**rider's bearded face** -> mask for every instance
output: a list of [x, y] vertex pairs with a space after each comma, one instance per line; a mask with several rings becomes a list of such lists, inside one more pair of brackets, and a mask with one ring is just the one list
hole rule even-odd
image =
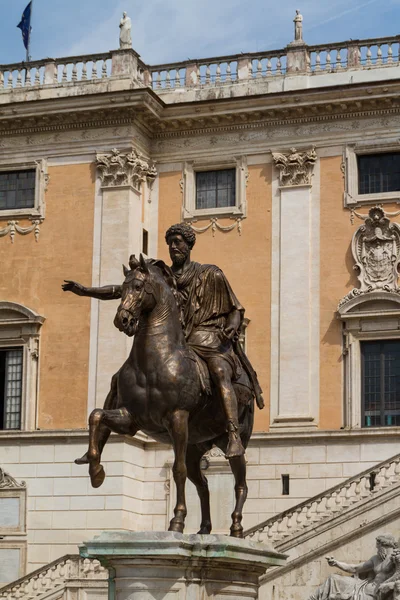
[[176, 234], [168, 237], [169, 253], [174, 266], [178, 267], [182, 266], [185, 262], [190, 253], [190, 250], [188, 245], [180, 234]]

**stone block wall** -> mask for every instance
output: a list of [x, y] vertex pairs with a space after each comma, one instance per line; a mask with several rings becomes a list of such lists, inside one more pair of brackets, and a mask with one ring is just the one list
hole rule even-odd
[[[175, 493], [171, 469], [173, 454], [167, 447], [148, 442], [142, 438], [134, 440], [112, 436], [104, 450], [103, 459], [106, 475], [105, 483], [97, 490], [91, 487], [86, 466], [76, 466], [73, 460], [85, 452], [87, 445], [87, 432], [42, 433], [41, 432], [16, 436], [11, 434], [0, 436], [0, 466], [18, 481], [25, 480], [27, 485], [27, 517], [28, 571], [43, 565], [67, 553], [76, 553], [78, 544], [93, 537], [104, 530], [127, 530], [138, 531], [165, 530], [172, 515]], [[312, 440], [303, 433], [298, 435], [256, 434], [247, 451], [249, 493], [244, 512], [244, 525], [247, 529], [285, 510], [396, 454], [398, 450], [395, 429], [377, 432], [335, 432], [319, 435], [314, 432]], [[209, 480], [214, 532], [228, 533], [234, 501], [233, 479], [226, 461], [222, 456], [210, 457], [208, 467], [205, 472]], [[200, 521], [200, 509], [196, 492], [192, 484], [187, 482], [187, 495], [189, 510], [186, 532], [197, 532]], [[289, 475], [289, 495], [282, 495], [282, 474]], [[10, 543], [14, 538], [7, 535], [1, 544]]]

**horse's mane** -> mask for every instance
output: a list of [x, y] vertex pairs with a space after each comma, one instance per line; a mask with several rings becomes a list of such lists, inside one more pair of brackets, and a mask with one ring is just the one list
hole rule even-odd
[[148, 259], [147, 262], [150, 267], [156, 267], [161, 273], [162, 277], [172, 292], [178, 309], [179, 317], [181, 324], [183, 324], [182, 311], [182, 305], [180, 297], [178, 293], [177, 283], [171, 268], [163, 261], [159, 259]]
[[130, 271], [124, 266], [125, 281], [128, 283], [134, 278], [134, 273], [137, 268], [142, 268], [146, 266], [162, 279], [167, 285], [172, 292], [174, 298], [178, 309], [179, 318], [182, 326], [183, 322], [183, 311], [179, 295], [176, 281], [171, 268], [163, 261], [159, 259], [146, 259], [140, 254], [140, 261], [132, 254], [129, 259], [129, 263]]

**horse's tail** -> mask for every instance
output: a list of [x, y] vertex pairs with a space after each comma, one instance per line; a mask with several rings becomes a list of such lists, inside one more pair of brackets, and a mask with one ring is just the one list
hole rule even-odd
[[257, 405], [260, 410], [264, 408], [264, 401], [262, 395], [262, 390], [258, 380], [257, 374], [251, 364], [247, 356], [243, 350], [241, 345], [237, 339], [233, 343], [235, 352], [239, 358], [240, 361], [245, 371], [249, 378], [252, 388], [254, 394], [256, 399]]
[[242, 413], [241, 411], [239, 419], [240, 427], [240, 437], [244, 448], [247, 448], [250, 439], [252, 434], [254, 423], [254, 414], [255, 410], [254, 405], [255, 405], [254, 396], [252, 396], [249, 403], [243, 406]]

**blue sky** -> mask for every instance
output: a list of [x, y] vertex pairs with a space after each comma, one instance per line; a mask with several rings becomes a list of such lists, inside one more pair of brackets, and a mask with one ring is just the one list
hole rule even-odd
[[[242, 52], [281, 48], [293, 39], [293, 19], [296, 9], [300, 9], [304, 19], [304, 39], [309, 44], [394, 35], [400, 33], [400, 0], [296, 0], [177, 0], [68, 0], [34, 0], [32, 43], [31, 54], [33, 59], [58, 57], [107, 51], [118, 47], [119, 21], [123, 10], [127, 11], [133, 22], [132, 32], [133, 46], [145, 62], [152, 64]], [[20, 30], [16, 28], [28, 0], [0, 0], [0, 65], [24, 60], [25, 53]]]

